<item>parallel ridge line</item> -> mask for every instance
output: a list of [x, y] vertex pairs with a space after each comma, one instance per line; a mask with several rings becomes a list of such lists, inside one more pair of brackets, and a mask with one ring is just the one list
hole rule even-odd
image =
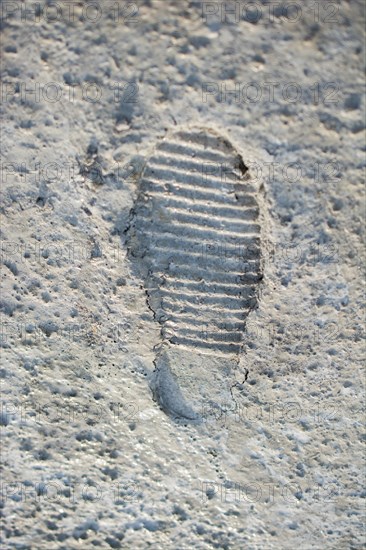
[[190, 348], [202, 348], [215, 350], [217, 349], [221, 351], [226, 351], [236, 353], [240, 351], [242, 345], [236, 344], [227, 344], [222, 342], [218, 343], [217, 342], [213, 343], [204, 342], [201, 340], [194, 340], [177, 336], [175, 336], [169, 339], [174, 344], [184, 345]]
[[157, 150], [159, 153], [168, 153], [176, 155], [180, 157], [185, 157], [188, 159], [196, 158], [197, 157], [200, 159], [206, 159], [213, 162], [228, 162], [228, 159], [230, 159], [230, 155], [233, 163], [237, 160], [237, 155], [233, 152], [228, 154], [223, 152], [218, 149], [196, 148], [189, 145], [183, 145], [178, 141], [171, 140], [162, 143]]
[[[169, 213], [169, 218], [180, 224], [196, 226], [203, 228], [215, 229], [219, 232], [229, 230], [236, 233], [242, 231], [245, 237], [246, 232], [256, 236], [260, 233], [255, 222], [256, 218], [251, 218], [251, 212], [246, 212], [246, 218], [241, 219], [218, 217], [220, 216], [213, 217], [209, 215], [204, 216], [204, 215], [195, 211], [191, 211], [183, 208], [174, 208], [170, 207], [165, 210]], [[149, 211], [147, 205], [141, 212], [140, 217], [149, 219], [148, 215]], [[243, 224], [249, 225], [248, 221], [253, 223], [249, 224], [255, 227], [244, 229]], [[145, 217], [143, 214], [145, 210]]]
[[217, 187], [215, 186], [209, 187], [206, 185], [200, 185], [196, 183], [194, 187], [188, 182], [184, 181], [171, 181], [167, 182], [156, 178], [151, 174], [146, 177], [144, 172], [140, 181], [140, 185], [148, 184], [161, 185], [162, 181], [165, 185], [176, 186], [186, 189], [192, 189], [192, 191], [198, 189], [204, 191], [208, 191], [216, 196], [221, 196], [223, 192], [229, 195], [229, 194], [234, 195], [237, 191], [245, 194], [254, 198], [256, 197], [256, 192], [254, 188], [251, 183], [246, 181], [238, 182], [235, 186], [231, 184], [226, 187], [228, 188]]
[[[222, 187], [213, 186], [209, 187], [206, 185], [199, 185], [195, 182], [194, 186], [188, 181], [178, 181], [174, 180], [164, 181], [163, 179], [165, 185], [175, 185], [180, 187], [194, 190], [198, 189], [204, 191], [208, 191], [218, 196], [225, 192], [227, 196], [228, 195], [238, 193], [245, 194], [254, 198], [256, 195], [255, 190], [252, 185], [251, 185], [246, 182], [239, 182], [234, 186], [225, 181], [223, 183], [226, 187], [222, 188]], [[141, 186], [148, 185], [152, 184], [157, 185], [161, 184], [161, 180], [157, 178], [150, 174], [146, 175], [144, 173], [140, 183]]]
[[189, 147], [198, 149], [201, 153], [206, 151], [211, 152], [219, 152], [227, 158], [231, 155], [235, 159], [240, 157], [229, 142], [220, 138], [220, 142], [216, 136], [209, 136], [201, 132], [196, 131], [190, 132], [179, 132], [170, 137], [169, 141], [163, 141], [161, 145], [168, 142], [177, 144], [187, 148]]
[[225, 315], [238, 321], [243, 321], [243, 315], [252, 309], [254, 304], [256, 301], [254, 298], [245, 300], [242, 304], [240, 303], [230, 306], [226, 304], [224, 308], [221, 303], [208, 303], [204, 304], [202, 303], [198, 304], [193, 302], [174, 300], [170, 300], [165, 297], [161, 297], [161, 309], [165, 311], [167, 310], [179, 316], [182, 313], [192, 313], [197, 316], [197, 319], [207, 319], [209, 322], [215, 315]]
[[[156, 245], [152, 251], [146, 253], [155, 264], [160, 260], [155, 257], [156, 251], [161, 252], [161, 257], [166, 262], [167, 260], [176, 265], [185, 265], [186, 261], [188, 266], [197, 265], [198, 269], [207, 269], [208, 266], [213, 266], [217, 265], [217, 273], [227, 273], [228, 268], [232, 269], [231, 273], [242, 277], [248, 274], [249, 277], [256, 272], [249, 268], [256, 267], [256, 264], [252, 262], [251, 264], [247, 261], [234, 258], [223, 258], [218, 255], [217, 256], [211, 255], [203, 256], [200, 252], [188, 251], [180, 251], [173, 248], [160, 246]], [[199, 265], [202, 264], [202, 268]]]
[[216, 347], [205, 348], [188, 344], [184, 342], [175, 342], [173, 343], [179, 345], [179, 348], [192, 352], [197, 353], [202, 356], [209, 357], [216, 357], [214, 358], [222, 357], [223, 359], [227, 359], [229, 353], [233, 355], [233, 356], [237, 356], [240, 351], [241, 346], [236, 350], [223, 350]]
[[[192, 269], [185, 269], [184, 266], [179, 266], [179, 271], [177, 275], [182, 277], [186, 276], [188, 280], [192, 280], [192, 275], [201, 278], [205, 275], [205, 281], [210, 284], [236, 284], [244, 286], [250, 286], [257, 283], [262, 280], [262, 276], [259, 272], [250, 273], [252, 272], [242, 273], [235, 273], [233, 277], [227, 277], [233, 273], [231, 272], [219, 271], [211, 272], [213, 271], [208, 272], [207, 269], [196, 267], [194, 273], [192, 273]], [[176, 269], [174, 265], [172, 265], [169, 271], [170, 276], [174, 277], [175, 275]], [[162, 276], [166, 275], [166, 271], [157, 270], [154, 275], [162, 277]], [[213, 276], [218, 276], [217, 280], [213, 280]]]
[[[250, 271], [246, 271], [247, 262], [233, 258], [223, 258], [212, 256], [203, 256], [200, 252], [195, 253], [191, 251], [186, 252], [184, 251], [178, 251], [174, 249], [161, 247], [162, 246], [154, 246], [154, 253], [159, 252], [161, 253], [161, 259], [165, 259], [176, 265], [187, 265], [200, 267], [200, 266], [216, 268], [221, 268], [220, 273], [225, 273], [230, 269], [231, 273], [243, 276]], [[158, 260], [153, 257], [151, 258], [155, 265]]]
[[186, 288], [184, 294], [178, 289], [174, 288], [174, 289], [170, 287], [168, 288], [161, 286], [159, 291], [165, 294], [169, 293], [169, 295], [177, 296], [181, 295], [182, 296], [187, 296], [187, 298], [194, 298], [194, 297], [211, 300], [217, 299], [218, 300], [224, 299], [230, 301], [235, 300], [236, 303], [247, 300], [252, 296], [239, 296], [235, 295], [233, 296], [229, 296], [225, 294], [213, 293], [211, 295], [206, 292], [199, 293], [191, 292]]
[[187, 172], [174, 168], [174, 169], [167, 165], [154, 165], [152, 162], [144, 171], [143, 178], [149, 178], [151, 174], [154, 177], [158, 176], [165, 181], [172, 181], [176, 182], [189, 183], [191, 182], [205, 189], [210, 188], [222, 189], [225, 185], [233, 186], [239, 184], [240, 186], [240, 180], [238, 179], [224, 178], [210, 174], [204, 177], [204, 176], [194, 172]]
[[208, 172], [207, 169], [218, 165], [223, 174], [227, 173], [235, 176], [235, 181], [241, 181], [243, 177], [242, 172], [226, 159], [225, 161], [212, 162], [202, 161], [198, 157], [182, 158], [172, 155], [162, 154], [158, 151], [159, 155], [155, 154], [153, 158], [155, 164], [169, 167], [176, 167], [177, 165], [187, 171], [194, 173], [201, 173], [207, 177], [207, 175], [214, 172]]
[[[204, 227], [198, 225], [198, 224], [192, 227], [193, 224], [177, 224], [159, 221], [159, 225], [157, 227], [153, 227], [149, 230], [143, 232], [146, 233], [157, 234], [157, 229], [160, 231], [164, 230], [166, 226], [169, 230], [173, 228], [178, 231], [178, 235], [183, 235], [182, 230], [186, 230], [191, 229], [194, 233], [194, 235], [206, 235], [210, 239], [217, 239], [218, 236], [223, 237], [234, 240], [234, 239], [242, 245], [245, 243], [245, 239], [256, 239], [259, 246], [260, 236], [256, 234], [249, 237], [246, 235], [240, 236], [235, 232], [230, 232], [227, 228], [223, 229], [220, 228], [220, 232], [216, 232]], [[148, 220], [150, 219], [145, 217], [147, 216], [140, 215], [140, 218], [145, 220], [145, 224], [149, 227], [153, 225], [153, 222]], [[170, 231], [163, 231], [167, 233], [173, 233]], [[151, 229], [155, 229], [154, 231]]]
[[[173, 196], [158, 192], [150, 193], [152, 198], [156, 197], [163, 198], [165, 203], [164, 205], [167, 209], [182, 210], [185, 212], [197, 212], [204, 218], [214, 214], [216, 218], [228, 221], [235, 220], [236, 223], [242, 220], [248, 219], [249, 216], [258, 217], [259, 212], [257, 208], [244, 208], [241, 206], [230, 205], [220, 206], [221, 205], [208, 206], [206, 202], [198, 200], [187, 199], [183, 197], [176, 198]], [[200, 206], [203, 210], [199, 208]]]
[[[163, 289], [167, 287], [173, 288], [173, 293], [176, 289], [177, 293], [181, 287], [186, 290], [199, 291], [202, 287], [202, 292], [208, 293], [212, 293], [219, 297], [234, 296], [240, 298], [242, 292], [247, 291], [255, 291], [254, 285], [219, 285], [215, 285], [204, 283], [195, 283], [185, 280], [189, 282], [175, 281], [171, 282], [171, 281], [166, 280], [160, 288]], [[218, 287], [222, 292], [216, 292]]]
[[204, 342], [212, 345], [231, 344], [238, 345], [242, 344], [243, 340], [242, 336], [238, 333], [232, 334], [228, 333], [218, 334], [198, 334], [181, 330], [179, 334], [175, 333], [171, 333], [168, 329], [166, 332], [162, 331], [164, 338], [173, 342], [179, 338], [188, 338], [196, 343], [199, 342]]
[[193, 317], [186, 313], [182, 312], [179, 316], [172, 314], [166, 316], [167, 318], [164, 322], [164, 326], [168, 323], [175, 324], [184, 328], [188, 328], [191, 326], [196, 326], [200, 328], [206, 325], [216, 327], [221, 330], [237, 330], [244, 331], [245, 327], [245, 319], [234, 323], [230, 321], [223, 321], [216, 317], [206, 321], [202, 319], [198, 319], [197, 316]]
[[[203, 290], [201, 295], [204, 297], [215, 296], [218, 300], [226, 298], [231, 299], [235, 299], [238, 301], [245, 300], [243, 301], [251, 300], [256, 298], [255, 290], [255, 286], [247, 286], [243, 288], [245, 288], [247, 292], [242, 294], [243, 290], [236, 294], [231, 292], [231, 294], [214, 292], [212, 294], [204, 293]], [[185, 286], [177, 287], [172, 285], [164, 286], [154, 287], [147, 286], [146, 290], [147, 290], [151, 293], [161, 292], [162, 293], [166, 293], [171, 292], [173, 296], [181, 292], [181, 290], [190, 290]], [[191, 294], [188, 291], [187, 294]]]
[[242, 333], [238, 331], [232, 332], [227, 331], [215, 332], [211, 332], [203, 330], [199, 331], [189, 328], [179, 327], [179, 331], [169, 327], [168, 323], [166, 323], [167, 331], [171, 331], [175, 333], [172, 335], [181, 336], [186, 336], [194, 338], [200, 338], [206, 341], [213, 343], [219, 342], [234, 343], [243, 342], [243, 337]]
[[188, 339], [191, 343], [191, 347], [194, 348], [203, 346], [204, 347], [213, 349], [216, 347], [223, 348], [227, 346], [230, 350], [229, 346], [233, 346], [231, 349], [233, 350], [235, 346], [242, 346], [242, 340], [235, 339], [233, 340], [222, 338], [215, 340], [196, 339], [188, 334], [178, 334], [176, 335], [163, 335], [166, 339], [173, 343], [179, 343], [179, 340], [185, 340], [187, 345], [189, 345], [187, 341]]
[[[212, 281], [213, 280], [206, 277], [205, 279], [199, 274], [192, 276], [191, 271], [186, 275], [178, 274], [174, 274], [167, 272], [169, 273], [164, 273], [164, 281], [168, 283], [173, 282], [181, 283], [185, 286], [186, 282], [194, 284], [203, 284], [211, 288], [211, 286], [216, 288], [219, 286], [228, 290], [237, 288], [239, 292], [242, 288], [254, 286], [252, 282], [247, 282], [242, 280], [243, 274], [237, 277], [237, 281], [224, 283]], [[259, 275], [257, 272], [249, 273], [250, 276]], [[206, 276], [210, 274], [206, 270], [205, 274]]]
[[[154, 252], [158, 248], [164, 251], [165, 260], [175, 254], [188, 255], [204, 263], [210, 260], [216, 259], [219, 267], [225, 266], [225, 272], [230, 260], [240, 267], [240, 270], [236, 272], [241, 278], [237, 280], [236, 284], [241, 287], [246, 285], [242, 277], [248, 274], [249, 278], [260, 270], [261, 263], [259, 258], [248, 258], [237, 255], [232, 257], [227, 255], [225, 256], [212, 250], [207, 254], [195, 245], [195, 248], [179, 250], [179, 247], [174, 247], [167, 243], [165, 244], [156, 240], [154, 250], [146, 249], [144, 254], [150, 257]], [[189, 281], [196, 284], [213, 284], [213, 281], [205, 275], [196, 274], [179, 278], [179, 274], [175, 274], [174, 279], [185, 283]], [[169, 280], [169, 273], [163, 273], [163, 280]], [[225, 286], [225, 288], [228, 292], [231, 289]], [[222, 273], [222, 269], [218, 272]]]
[[181, 238], [178, 241], [179, 236], [176, 234], [177, 241], [169, 236], [167, 237], [164, 235], [160, 237], [156, 236], [154, 239], [154, 245], [166, 248], [171, 248], [174, 250], [190, 251], [193, 253], [199, 254], [203, 257], [206, 256], [210, 256], [222, 259], [230, 258], [239, 260], [239, 261], [249, 265], [255, 264], [260, 268], [260, 260], [259, 256], [253, 257], [253, 248], [251, 251], [252, 253], [250, 257], [244, 253], [248, 250], [243, 247], [241, 252], [234, 248], [222, 250], [219, 246], [209, 244], [205, 245], [202, 243], [187, 243], [186, 240]]
[[210, 182], [214, 184], [221, 183], [231, 186], [243, 183], [242, 177], [239, 172], [232, 168], [230, 169], [227, 163], [219, 163], [191, 162], [186, 160], [180, 161], [172, 157], [154, 156], [154, 161], [150, 163], [148, 167], [144, 169], [144, 174], [149, 173], [167, 173], [176, 176], [182, 176], [186, 179], [187, 175], [194, 177], [196, 182], [198, 177], [204, 185], [208, 187]]
[[191, 304], [191, 305], [199, 307], [206, 308], [212, 305], [216, 307], [219, 307], [223, 310], [237, 310], [237, 308], [246, 309], [248, 302], [253, 297], [241, 298], [227, 297], [220, 299], [215, 296], [202, 295], [184, 294], [174, 294], [170, 292], [162, 292], [162, 303], [173, 303], [177, 305]]
[[[176, 302], [171, 303], [163, 300], [162, 301], [162, 307], [163, 311], [166, 307], [170, 311], [177, 313], [182, 312], [190, 312], [195, 314], [200, 313], [204, 316], [208, 310], [210, 314], [214, 313], [215, 315], [224, 313], [221, 307], [216, 308], [211, 308], [207, 310], [208, 306], [189, 304], [184, 303], [180, 304]], [[243, 308], [235, 310], [235, 309], [226, 310], [230, 315], [234, 319], [243, 320], [243, 316], [248, 308], [243, 307]]]
[[[184, 252], [182, 251], [177, 253], [175, 249], [159, 247], [155, 247], [155, 251], [162, 251], [161, 259], [174, 265], [184, 265], [199, 269], [206, 269], [211, 266], [215, 273], [221, 274], [229, 271], [242, 279], [237, 279], [239, 284], [247, 274], [249, 278], [250, 278], [257, 273], [259, 268], [257, 269], [258, 264], [234, 258], [222, 258], [218, 256], [204, 256], [200, 253]], [[156, 266], [156, 259], [149, 254], [147, 254]], [[195, 268], [191, 274], [195, 275]], [[242, 287], [246, 285], [241, 285]]]
[[[230, 249], [228, 247], [224, 250], [217, 245], [198, 243], [196, 242], [191, 244], [184, 239], [177, 240], [176, 242], [174, 238], [165, 235], [164, 233], [162, 237], [157, 234], [154, 238], [154, 246], [159, 246], [165, 248], [171, 248], [176, 251], [178, 250], [187, 251], [205, 256], [211, 256], [219, 258], [233, 258], [240, 259], [240, 261], [247, 263], [252, 263], [256, 262], [259, 266], [260, 259], [259, 256], [253, 257], [253, 249], [249, 250], [252, 253], [250, 257], [244, 254], [248, 249], [243, 246], [241, 248], [241, 252], [234, 247]], [[180, 235], [173, 235], [178, 239]]]
[[228, 252], [235, 252], [237, 248], [246, 250], [252, 256], [242, 257], [248, 261], [254, 260], [256, 261], [260, 261], [260, 250], [259, 246], [251, 245], [249, 249], [244, 242], [239, 245], [221, 241], [217, 241], [214, 243], [211, 241], [206, 241], [194, 239], [186, 236], [183, 238], [181, 233], [179, 234], [171, 233], [166, 231], [158, 233], [150, 231], [149, 230], [148, 235], [156, 235], [156, 238], [171, 240], [173, 241], [177, 239], [179, 244], [186, 244], [192, 248], [198, 246], [207, 247], [203, 252], [209, 254], [212, 249], [213, 253], [217, 246], [222, 247], [224, 246]]
[[[234, 191], [227, 193], [218, 193], [211, 189], [206, 189], [202, 191], [196, 188], [186, 184], [171, 182], [164, 184], [158, 183], [157, 180], [144, 180], [140, 186], [143, 191], [148, 191], [151, 196], [154, 196], [158, 193], [162, 193], [166, 196], [172, 195], [189, 199], [193, 201], [204, 201], [208, 203], [228, 205], [232, 205], [233, 199]], [[245, 206], [253, 206], [257, 207], [254, 194], [245, 193], [246, 201]], [[152, 182], [154, 186], [150, 186]]]

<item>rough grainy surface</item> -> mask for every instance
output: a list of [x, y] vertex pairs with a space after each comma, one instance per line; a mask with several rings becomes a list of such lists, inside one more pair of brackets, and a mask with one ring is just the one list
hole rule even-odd
[[[1, 272], [2, 482], [2, 548], [39, 550], [107, 548], [202, 549], [361, 549], [364, 543], [363, 518], [364, 505], [362, 440], [363, 352], [362, 279], [364, 132], [364, 7], [362, 2], [302, 2], [289, 8], [273, 3], [233, 3], [236, 12], [227, 14], [223, 3], [151, 1], [124, 4], [120, 2], [59, 2], [57, 10], [50, 3], [10, 2], [2, 2], [2, 162], [1, 179], [2, 239]], [[129, 262], [125, 237], [145, 164], [166, 135], [193, 124], [227, 137], [242, 157], [254, 184], [263, 181], [262, 211], [266, 211], [261, 256], [264, 277], [258, 289], [258, 308], [247, 317], [238, 369], [241, 376], [223, 403], [203, 401], [201, 425], [178, 424], [154, 402], [148, 381], [152, 378], [161, 328], [147, 302], [144, 281]], [[200, 361], [192, 355], [190, 385], [204, 389], [208, 379]], [[214, 370], [220, 368], [220, 358], [215, 356]]]

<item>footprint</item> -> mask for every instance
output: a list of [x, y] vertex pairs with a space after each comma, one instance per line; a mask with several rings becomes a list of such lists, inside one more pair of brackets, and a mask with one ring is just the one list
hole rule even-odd
[[161, 141], [148, 161], [140, 178], [137, 198], [131, 211], [127, 233], [128, 255], [144, 281], [149, 305], [161, 327], [162, 342], [155, 361], [155, 369], [150, 382], [154, 397], [164, 411], [177, 420], [202, 421], [202, 409], [213, 404], [228, 402], [238, 365], [246, 319], [250, 311], [256, 307], [258, 283], [262, 279], [259, 210], [256, 188], [242, 158], [227, 139], [210, 129], [193, 128], [176, 131]]

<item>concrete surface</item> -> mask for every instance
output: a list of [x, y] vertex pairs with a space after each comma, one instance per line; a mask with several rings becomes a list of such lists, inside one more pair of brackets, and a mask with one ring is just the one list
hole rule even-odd
[[[2, 548], [19, 550], [115, 548], [151, 549], [361, 549], [364, 543], [363, 414], [364, 379], [362, 368], [364, 346], [362, 277], [365, 144], [364, 137], [364, 4], [360, 1], [281, 3], [230, 3], [231, 15], [223, 2], [149, 1], [132, 3], [112, 2], [40, 2], [38, 12], [32, 2], [2, 2], [2, 264], [1, 322], [2, 332]], [[232, 399], [217, 406], [203, 402], [202, 425], [177, 424], [154, 402], [148, 381], [154, 368], [155, 346], [161, 341], [160, 328], [148, 306], [143, 281], [132, 271], [124, 239], [142, 168], [159, 141], [170, 131], [193, 123], [226, 134], [245, 161], [253, 181], [263, 180], [266, 221], [262, 238], [263, 279], [259, 291], [258, 308], [249, 315], [240, 360], [241, 371], [248, 374], [233, 390]], [[199, 372], [192, 369], [193, 385]]]

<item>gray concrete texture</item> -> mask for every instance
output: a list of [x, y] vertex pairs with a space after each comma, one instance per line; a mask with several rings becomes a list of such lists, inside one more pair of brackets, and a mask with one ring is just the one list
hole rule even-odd
[[[364, 232], [365, 102], [364, 93], [365, 7], [363, 1], [281, 2], [115, 1], [2, 2], [1, 261], [1, 345], [2, 519], [1, 548], [22, 550], [137, 549], [359, 550], [364, 547], [364, 377], [363, 250]], [[199, 140], [191, 128], [201, 128]]]

